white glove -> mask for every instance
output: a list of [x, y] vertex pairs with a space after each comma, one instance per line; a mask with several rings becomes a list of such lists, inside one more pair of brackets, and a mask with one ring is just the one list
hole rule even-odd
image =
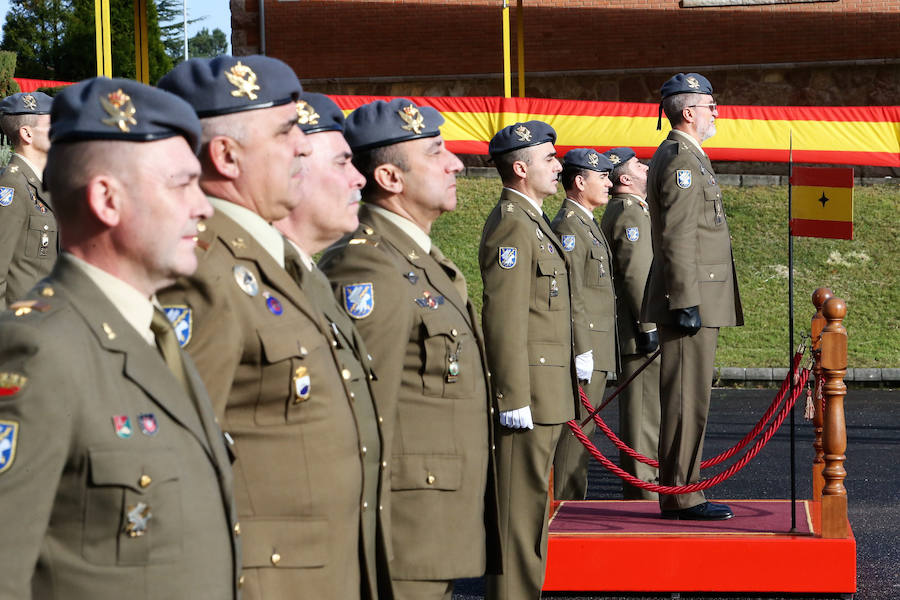
[[592, 350], [586, 352], [575, 357], [575, 366], [578, 379], [590, 383], [594, 368], [594, 364]]
[[529, 405], [521, 408], [507, 411], [500, 412], [500, 422], [502, 426], [514, 429], [534, 429], [530, 407]]

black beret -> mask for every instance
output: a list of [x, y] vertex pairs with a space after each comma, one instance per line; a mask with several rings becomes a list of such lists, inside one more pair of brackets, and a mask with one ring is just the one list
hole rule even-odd
[[412, 101], [402, 98], [397, 98], [388, 102], [379, 100], [360, 106], [347, 116], [344, 126], [344, 136], [354, 153], [415, 139], [433, 137], [440, 135], [439, 126], [444, 123], [444, 119], [436, 109], [428, 106], [416, 106]]
[[[713, 95], [713, 89], [708, 79], [701, 75], [696, 73], [679, 73], [674, 76], [664, 83], [660, 91], [662, 100], [674, 95], [689, 93], [708, 94]], [[661, 101], [659, 107], [659, 113], [657, 130], [661, 130], [661, 119], [663, 110]]]
[[0, 101], [0, 114], [12, 115], [33, 114], [50, 114], [53, 101], [53, 97], [41, 92], [34, 92], [26, 93], [20, 92], [9, 96]]
[[604, 152], [604, 156], [606, 156], [614, 167], [618, 166], [625, 163], [637, 154], [630, 147], [616, 147]]
[[260, 109], [283, 105], [298, 100], [302, 87], [294, 71], [285, 63], [277, 59], [259, 55], [236, 57], [223, 55], [212, 58], [195, 58], [181, 63], [159, 80], [158, 87], [181, 97], [191, 104], [199, 117], [203, 118], [249, 110]]
[[196, 153], [199, 149], [201, 125], [192, 107], [179, 97], [159, 89], [131, 80], [98, 77], [85, 80], [65, 88], [54, 99], [51, 115], [50, 139], [54, 144], [74, 141], [111, 140], [146, 142], [177, 136], [184, 136]]
[[494, 156], [501, 155], [519, 149], [542, 144], [546, 142], [555, 143], [557, 137], [554, 129], [548, 124], [541, 121], [534, 120], [522, 123], [515, 123], [503, 128], [494, 135], [489, 144], [489, 155]]
[[592, 170], [600, 172], [609, 172], [615, 167], [605, 155], [589, 148], [576, 148], [567, 152], [563, 158], [563, 168], [576, 168]]
[[343, 112], [332, 99], [323, 94], [308, 92], [303, 92], [297, 102], [298, 124], [306, 135], [326, 131], [334, 131], [343, 132], [345, 118]]

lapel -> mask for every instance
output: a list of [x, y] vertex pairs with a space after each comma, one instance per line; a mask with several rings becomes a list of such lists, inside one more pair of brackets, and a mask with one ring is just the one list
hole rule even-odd
[[330, 339], [329, 329], [324, 322], [321, 312], [288, 273], [253, 237], [249, 232], [221, 212], [217, 212], [207, 222], [225, 247], [229, 249], [235, 258], [255, 263], [262, 279], [270, 286], [278, 291], [302, 312]]
[[541, 212], [537, 212], [533, 206], [524, 198], [520, 195], [505, 188], [501, 192], [500, 200], [501, 210], [506, 210], [505, 205], [512, 203], [517, 206], [533, 221], [536, 226], [544, 235], [548, 242], [553, 244], [556, 252], [565, 262], [567, 266], [571, 266], [566, 252], [563, 250], [562, 243], [544, 219]]
[[391, 245], [412, 266], [423, 271], [431, 287], [440, 293], [463, 316], [465, 320], [469, 322], [467, 305], [468, 299], [462, 298], [451, 280], [442, 267], [430, 254], [425, 253], [415, 241], [398, 227], [378, 213], [370, 210], [368, 206], [364, 204], [360, 212], [360, 221], [369, 225], [380, 235], [383, 241]]
[[[197, 413], [204, 412], [197, 409], [180, 384], [167, 367], [155, 347], [149, 345], [121, 315], [99, 288], [77, 267], [63, 255], [58, 259], [51, 277], [63, 291], [62, 295], [82, 318], [95, 336], [100, 347], [107, 352], [123, 354], [124, 358], [123, 374], [144, 391], [161, 409], [195, 436], [213, 460], [217, 461], [211, 450], [208, 432]], [[198, 380], [192, 377], [192, 383], [202, 386]]]
[[43, 185], [29, 165], [16, 154], [10, 160], [10, 165], [16, 165], [21, 173], [28, 183], [31, 200], [37, 200], [43, 205], [52, 213], [53, 209], [50, 199], [49, 194], [43, 191]]
[[680, 132], [676, 133], [676, 130], [672, 130], [666, 139], [672, 140], [686, 147], [691, 154], [696, 158], [699, 164], [701, 176], [705, 179], [709, 176], [713, 174], [712, 166], [708, 156], [693, 143], [685, 139], [687, 135]]

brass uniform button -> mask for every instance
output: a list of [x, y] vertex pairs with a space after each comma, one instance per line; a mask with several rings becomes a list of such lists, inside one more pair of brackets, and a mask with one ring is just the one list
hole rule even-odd
[[594, 328], [594, 324], [593, 323], [589, 323], [589, 328], [593, 329]]
[[361, 453], [364, 457], [367, 453], [367, 448], [366, 446], [362, 446], [361, 449]]
[[245, 580], [245, 576], [243, 575], [242, 575], [238, 578], [237, 585], [238, 589], [242, 588]]
[[539, 361], [541, 365], [546, 363], [546, 361], [545, 357], [540, 357]]
[[270, 558], [271, 561], [274, 566], [276, 566], [280, 563], [281, 559], [281, 555], [277, 553], [273, 553]]
[[450, 334], [451, 332], [451, 336], [456, 337], [458, 334], [458, 330], [454, 328], [452, 328]]
[[346, 369], [342, 369], [341, 374], [344, 380], [348, 380], [351, 378], [351, 374], [349, 370], [345, 368]]
[[363, 511], [367, 510], [368, 506], [368, 504], [365, 500], [362, 504], [362, 509]]
[[386, 461], [382, 461], [381, 466], [382, 469], [385, 469], [387, 467], [387, 463]]
[[241, 530], [240, 523], [236, 521], [233, 527], [234, 535], [236, 536], [240, 536], [241, 534]]
[[149, 486], [152, 482], [152, 478], [148, 475], [144, 474], [142, 474], [139, 480], [139, 484], [141, 488], [145, 488]]
[[436, 479], [434, 475], [430, 473], [429, 473], [426, 478], [426, 482], [429, 486], [434, 484]]
[[381, 424], [383, 423], [383, 417], [379, 415], [378, 418], [378, 423]]

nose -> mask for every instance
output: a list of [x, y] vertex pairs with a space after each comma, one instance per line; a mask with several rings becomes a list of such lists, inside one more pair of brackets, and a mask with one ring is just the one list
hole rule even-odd
[[553, 172], [555, 173], [559, 173], [562, 171], [562, 167], [560, 162], [557, 158], [553, 158]]
[[449, 156], [447, 172], [457, 174], [461, 172], [464, 168], [464, 166], [460, 159], [453, 153], [448, 150], [445, 150]]
[[310, 142], [305, 133], [298, 127], [294, 127], [293, 130], [295, 156], [305, 157], [310, 155], [312, 151], [312, 147]]
[[213, 208], [207, 197], [199, 186], [199, 182], [195, 181], [192, 187], [192, 201], [194, 209], [192, 216], [199, 219], [207, 219], [211, 218], [214, 212]]
[[350, 180], [350, 185], [352, 189], [362, 189], [365, 185], [366, 181], [365, 178], [351, 163], [350, 166], [351, 171]]

